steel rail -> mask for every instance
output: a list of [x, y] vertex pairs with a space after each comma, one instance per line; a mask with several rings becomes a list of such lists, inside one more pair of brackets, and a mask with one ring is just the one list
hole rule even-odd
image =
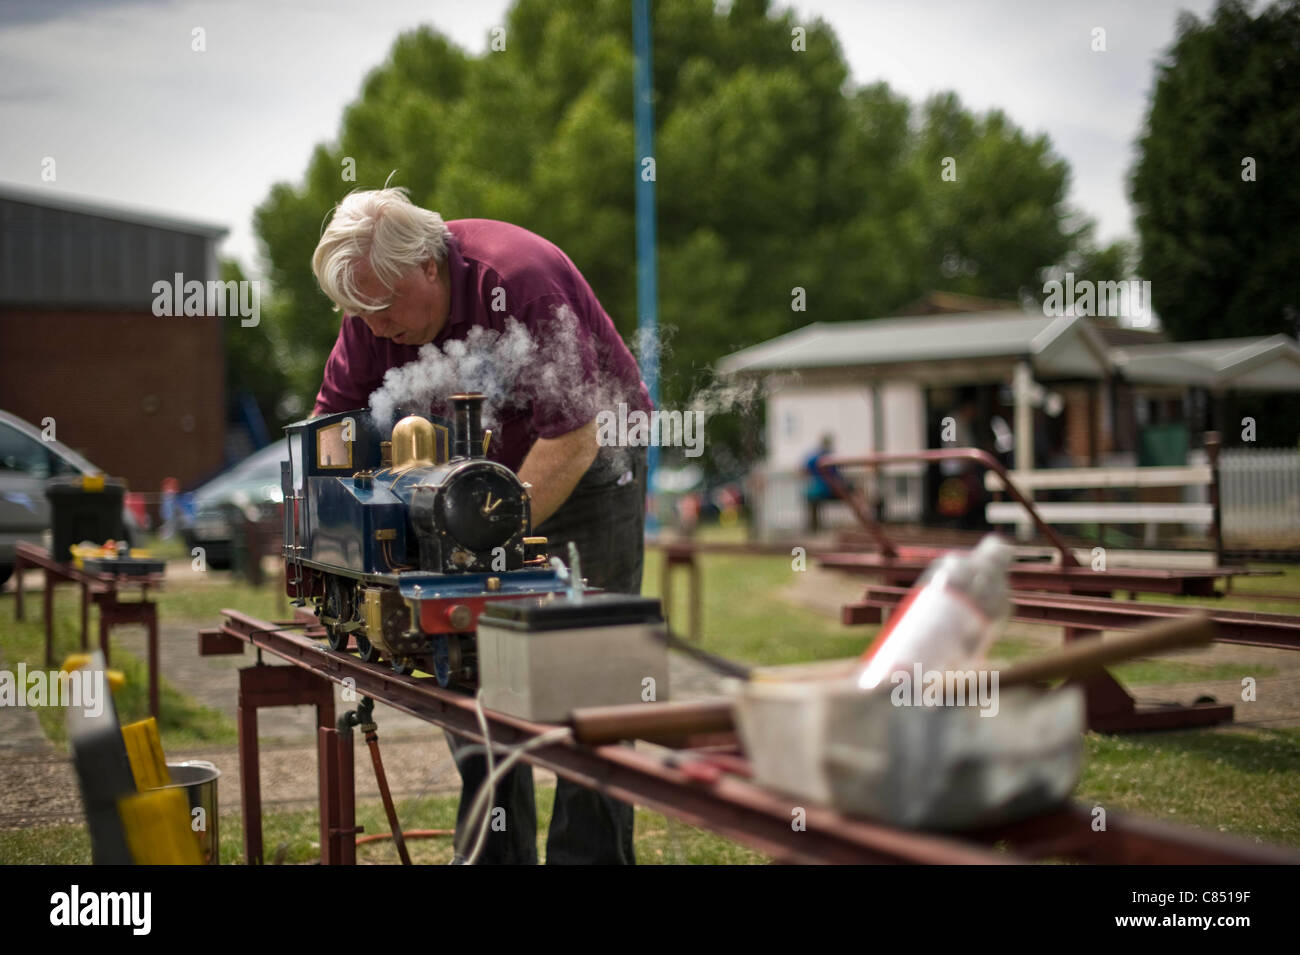
[[[564, 740], [523, 755], [528, 762], [623, 801], [639, 804], [746, 845], [786, 863], [1009, 864], [1059, 856], [1106, 863], [1178, 863], [1297, 864], [1300, 853], [1111, 812], [1105, 832], [1094, 832], [1091, 809], [1075, 804], [1011, 825], [953, 836], [916, 832], [846, 816], [815, 806], [800, 806], [794, 800], [734, 776], [712, 773], [706, 783], [690, 766], [710, 757], [688, 751], [640, 750], [624, 745], [585, 746]], [[307, 635], [228, 609], [219, 632], [266, 650], [329, 681], [352, 678], [356, 690], [414, 716], [481, 743], [473, 701], [465, 695], [437, 687], [432, 678], [401, 676], [382, 666], [330, 651]], [[492, 741], [514, 746], [555, 728], [490, 711], [485, 712]], [[796, 810], [801, 810], [806, 828], [795, 830]], [[998, 841], [1009, 847], [1007, 852], [993, 848]]]
[[[1257, 572], [1234, 568], [1175, 570], [1152, 568], [1121, 568], [1099, 571], [1083, 567], [1062, 567], [1050, 564], [1021, 562], [1011, 565], [1009, 576], [1012, 587], [1021, 590], [1066, 590], [1108, 594], [1117, 591], [1132, 591], [1187, 596], [1217, 596], [1214, 585], [1219, 578], [1234, 576], [1255, 576]], [[879, 574], [900, 582], [913, 583], [943, 550], [927, 550], [908, 553], [895, 557], [872, 553], [851, 552], [823, 555], [818, 562], [828, 568], [847, 570], [865, 574]]]
[[[1007, 864], [1026, 860], [944, 836], [910, 832], [849, 817], [814, 806], [804, 807], [753, 784], [727, 777], [705, 787], [673, 764], [674, 756], [660, 756], [619, 745], [587, 747], [568, 742], [559, 742], [524, 754], [524, 760], [625, 802], [643, 805], [752, 847], [785, 863]], [[222, 634], [244, 640], [334, 683], [351, 677], [356, 691], [479, 743], [483, 742], [471, 697], [438, 687], [432, 679], [400, 676], [385, 667], [328, 650], [308, 636], [233, 610], [223, 610]], [[485, 711], [492, 741], [515, 746], [554, 728], [491, 711]], [[802, 809], [806, 829], [794, 830], [795, 810]]]
[[[1115, 601], [1104, 598], [1075, 595], [1054, 595], [1013, 591], [1009, 594], [1013, 618], [1022, 622], [1069, 627], [1082, 630], [1133, 629], [1160, 620], [1205, 613], [1218, 627], [1217, 642], [1285, 649], [1300, 649], [1300, 615], [1234, 610], [1196, 605], [1175, 605]], [[907, 588], [873, 585], [867, 588], [862, 602], [846, 605], [842, 610], [842, 622], [848, 625], [879, 622], [879, 610], [896, 608], [909, 592]]]

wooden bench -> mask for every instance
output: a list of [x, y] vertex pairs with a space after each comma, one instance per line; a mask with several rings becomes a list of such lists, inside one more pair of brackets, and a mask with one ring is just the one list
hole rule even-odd
[[[1011, 471], [1008, 476], [1020, 491], [1030, 496], [1039, 491], [1054, 490], [1130, 490], [1165, 487], [1203, 487], [1209, 490], [1209, 503], [1096, 501], [1034, 502], [1034, 508], [1045, 522], [1052, 525], [1069, 524], [1134, 524], [1147, 525], [1149, 538], [1156, 525], [1201, 525], [1210, 528], [1209, 537], [1216, 563], [1222, 563], [1223, 552], [1218, 470], [1217, 466], [1219, 443], [1217, 434], [1209, 433], [1206, 437], [1206, 447], [1210, 460], [1209, 465], [1179, 466], [1044, 469], [1031, 471]], [[1015, 501], [991, 501], [985, 507], [985, 518], [992, 524], [1016, 524], [1019, 536], [1029, 534], [1030, 518], [1023, 506]], [[1006, 486], [1001, 476], [991, 470], [984, 475], [986, 489], [991, 492], [1003, 492]]]

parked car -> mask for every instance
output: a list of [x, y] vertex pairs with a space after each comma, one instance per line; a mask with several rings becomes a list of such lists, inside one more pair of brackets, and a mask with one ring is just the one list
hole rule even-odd
[[[79, 454], [57, 440], [43, 440], [40, 430], [14, 415], [0, 410], [0, 587], [6, 582], [13, 569], [16, 543], [21, 540], [39, 544], [51, 524], [50, 506], [45, 494], [45, 482], [52, 477], [98, 474], [100, 470]], [[139, 538], [139, 526], [129, 510], [124, 508], [123, 518], [128, 542], [135, 544]]]
[[208, 566], [220, 569], [230, 566], [237, 523], [245, 518], [266, 521], [278, 519], [283, 496], [281, 486], [281, 462], [289, 460], [288, 442], [283, 438], [263, 448], [187, 495], [181, 507], [185, 513], [183, 535], [188, 547], [203, 547]]

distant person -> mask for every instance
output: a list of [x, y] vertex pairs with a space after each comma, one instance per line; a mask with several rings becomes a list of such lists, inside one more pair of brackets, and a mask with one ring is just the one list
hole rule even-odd
[[676, 503], [676, 509], [680, 530], [688, 537], [694, 534], [699, 522], [701, 506], [701, 499], [698, 492], [687, 492], [679, 497]]
[[180, 488], [179, 481], [173, 477], [165, 477], [161, 485], [160, 515], [161, 519], [160, 538], [169, 539], [177, 532], [180, 515], [177, 499]]
[[[985, 527], [983, 506], [985, 498], [981, 477], [982, 468], [971, 460], [949, 459], [938, 462], [942, 479], [938, 490], [937, 511], [959, 529], [979, 529]], [[944, 448], [973, 448], [991, 450], [989, 442], [981, 439], [979, 416], [978, 390], [968, 386], [959, 392], [957, 405], [949, 415], [953, 420], [951, 434], [944, 434], [940, 440]]]
[[[831, 485], [822, 475], [819, 469], [821, 459], [833, 453], [833, 438], [829, 434], [822, 437], [819, 448], [810, 455], [805, 464], [805, 468], [809, 475], [809, 479], [806, 489], [806, 498], [808, 510], [808, 527], [811, 534], [818, 534], [821, 528], [820, 509], [825, 502], [836, 500], [837, 496]], [[828, 472], [843, 483], [837, 468], [829, 468]]]
[[723, 526], [731, 526], [739, 522], [743, 511], [744, 501], [740, 488], [735, 484], [728, 484], [719, 489], [715, 496], [719, 511], [719, 523]]

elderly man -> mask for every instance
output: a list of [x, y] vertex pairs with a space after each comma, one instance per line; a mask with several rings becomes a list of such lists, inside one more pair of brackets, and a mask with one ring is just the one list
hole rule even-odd
[[[415, 361], [421, 346], [467, 340], [475, 327], [505, 332], [512, 317], [538, 342], [554, 341], [561, 334], [572, 337], [571, 370], [559, 379], [582, 382], [574, 394], [525, 384], [546, 378], [545, 369], [529, 369], [520, 377], [519, 394], [506, 396], [488, 456], [515, 470], [531, 487], [535, 532], [548, 538], [552, 553], [563, 555], [574, 541], [591, 585], [618, 592], [640, 593], [642, 571], [645, 480], [645, 448], [614, 452], [598, 447], [595, 418], [602, 401], [626, 401], [629, 407], [650, 411], [650, 401], [636, 362], [580, 271], [558, 247], [525, 229], [503, 222], [475, 219], [444, 222], [437, 213], [414, 206], [399, 188], [353, 192], [339, 204], [314, 253], [312, 266], [320, 286], [344, 316], [315, 405], [316, 414], [363, 408], [388, 370]], [[560, 778], [547, 843], [547, 863], [634, 863], [632, 808]], [[504, 831], [490, 830], [480, 862], [536, 863], [536, 819], [531, 768], [521, 764], [499, 784], [492, 805], [506, 810]], [[456, 756], [463, 783], [458, 828], [487, 772], [483, 756]], [[467, 741], [446, 734], [454, 755]]]

